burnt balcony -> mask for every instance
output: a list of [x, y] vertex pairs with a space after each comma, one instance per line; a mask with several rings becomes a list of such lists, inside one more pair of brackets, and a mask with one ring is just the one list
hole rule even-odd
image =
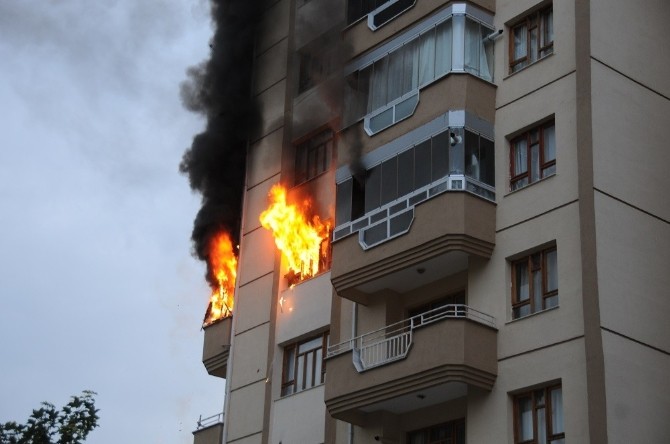
[[494, 318], [460, 303], [437, 308], [341, 343], [330, 346], [327, 353], [327, 376], [325, 386], [325, 403], [332, 417], [355, 424], [364, 424], [367, 416], [381, 410], [400, 414], [465, 396], [469, 389], [491, 391], [497, 375], [497, 331]]
[[227, 365], [231, 340], [232, 317], [229, 316], [204, 327], [203, 363], [208, 373], [213, 376], [224, 378], [226, 377]]
[[221, 444], [223, 441], [224, 413], [221, 413], [205, 418], [200, 417], [197, 423], [197, 429], [192, 432], [194, 436], [194, 444]]

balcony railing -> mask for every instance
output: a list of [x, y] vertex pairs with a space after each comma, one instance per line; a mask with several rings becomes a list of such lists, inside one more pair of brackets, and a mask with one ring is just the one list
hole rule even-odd
[[197, 426], [196, 430], [200, 430], [217, 424], [223, 424], [224, 420], [224, 413], [222, 412], [217, 414], [204, 418], [203, 419], [201, 414], [197, 422]]
[[495, 318], [489, 315], [463, 304], [452, 304], [439, 307], [431, 310], [340, 343], [328, 347], [327, 357], [331, 357], [351, 351], [354, 365], [359, 373], [376, 367], [388, 364], [406, 357], [412, 344], [412, 334], [414, 330], [434, 323], [454, 318], [467, 319], [495, 328]]

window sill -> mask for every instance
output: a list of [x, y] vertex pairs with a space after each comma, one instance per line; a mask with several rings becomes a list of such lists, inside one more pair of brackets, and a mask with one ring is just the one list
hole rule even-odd
[[539, 311], [532, 313], [528, 315], [513, 319], [509, 320], [504, 324], [507, 325], [530, 318], [534, 316], [546, 313], [557, 309], [560, 307], [560, 302], [559, 305]]
[[552, 51], [552, 53], [545, 56], [526, 66], [512, 73], [510, 73], [503, 77], [503, 81], [504, 81], [522, 72], [523, 72], [529, 68], [534, 66], [543, 61], [551, 57], [556, 53]]
[[557, 172], [546, 177], [531, 183], [525, 186], [515, 190], [511, 190], [504, 194], [503, 197], [504, 198], [522, 191], [527, 189], [533, 186], [544, 182], [552, 178], [557, 176]]

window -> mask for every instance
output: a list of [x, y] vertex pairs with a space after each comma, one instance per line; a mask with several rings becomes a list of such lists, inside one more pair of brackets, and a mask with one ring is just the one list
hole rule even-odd
[[323, 173], [329, 169], [333, 153], [333, 131], [329, 129], [317, 134], [306, 141], [296, 146], [295, 182], [296, 185], [310, 180]]
[[325, 381], [325, 358], [329, 335], [330, 333], [326, 332], [315, 337], [285, 346], [284, 348], [281, 396], [289, 395], [315, 386], [321, 384]]
[[405, 41], [396, 43], [397, 47], [391, 49], [373, 61], [363, 64], [346, 78], [345, 121], [348, 125], [368, 115], [374, 119], [365, 130], [371, 135], [411, 115], [418, 104], [418, 90], [451, 72], [468, 72], [489, 81], [492, 81], [493, 63], [493, 43], [487, 37], [493, 29], [464, 15], [453, 15], [436, 24], [426, 25], [426, 29]]
[[381, 26], [411, 7], [415, 2], [415, 0], [347, 0], [347, 24], [351, 24], [355, 22], [381, 6], [386, 5], [386, 7], [378, 14], [374, 18], [375, 29]]
[[510, 73], [516, 72], [553, 52], [553, 7], [551, 6], [528, 16], [519, 23], [511, 27], [510, 38]]
[[555, 125], [553, 121], [532, 129], [510, 141], [510, 156], [511, 182], [510, 186], [512, 191], [522, 188], [532, 183], [556, 173], [556, 156]]
[[461, 418], [456, 420], [409, 433], [407, 442], [410, 444], [465, 444], [465, 419]]
[[[441, 132], [391, 157], [367, 170], [362, 186], [358, 185], [356, 180], [352, 178], [337, 185], [336, 226], [351, 221], [427, 186], [451, 176], [465, 176], [468, 180], [468, 185], [473, 181], [494, 187], [494, 143], [484, 136], [462, 128], [453, 128]], [[478, 194], [482, 193], [468, 186], [467, 190]], [[461, 179], [460, 189], [466, 189]], [[464, 142], [461, 134], [465, 135]]]
[[557, 251], [555, 246], [535, 253], [514, 262], [512, 268], [512, 314], [515, 319], [550, 308], [558, 305]]
[[563, 420], [563, 412], [562, 389], [560, 384], [534, 390], [514, 396], [514, 431], [516, 444], [565, 444], [565, 439]]

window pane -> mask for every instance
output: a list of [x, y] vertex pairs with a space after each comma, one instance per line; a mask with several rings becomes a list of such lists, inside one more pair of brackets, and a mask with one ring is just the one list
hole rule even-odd
[[537, 428], [538, 437], [537, 444], [547, 444], [546, 416], [545, 409], [541, 408], [536, 410]]
[[546, 168], [542, 170], [542, 176], [543, 178], [551, 176], [555, 174], [556, 172], [556, 165], [552, 165], [552, 166]]
[[416, 38], [405, 45], [404, 67], [403, 80], [403, 94], [418, 88], [419, 72], [419, 38]]
[[517, 399], [517, 404], [519, 416], [517, 425], [519, 434], [519, 440], [524, 441], [533, 439], [533, 419], [532, 402], [530, 397], [525, 396]]
[[381, 206], [397, 198], [397, 157], [394, 157], [382, 163], [382, 173], [381, 196]]
[[478, 74], [479, 72], [480, 50], [483, 45], [481, 40], [479, 23], [469, 19], [466, 19], [465, 34], [465, 44], [464, 63], [466, 71]]
[[432, 138], [432, 180], [435, 181], [447, 176], [448, 175], [449, 161], [448, 157], [449, 151], [449, 132], [445, 131]]
[[551, 389], [551, 410], [552, 408], [551, 429], [553, 434], [564, 433], [563, 415], [562, 388]]
[[419, 78], [419, 85], [423, 85], [433, 80], [435, 76], [435, 30], [434, 28], [420, 36]]
[[308, 353], [304, 356], [305, 368], [306, 372], [305, 377], [305, 384], [303, 388], [311, 388], [314, 384], [314, 375], [313, 371], [314, 355], [314, 351]]
[[534, 312], [539, 311], [543, 309], [543, 303], [542, 280], [542, 275], [541, 270], [534, 270], [533, 273], [533, 284], [534, 306]]
[[527, 304], [513, 309], [513, 319], [515, 319], [526, 316], [530, 314], [530, 304]]
[[371, 100], [370, 96], [372, 77], [373, 66], [371, 65], [360, 71], [359, 72], [357, 80], [357, 96], [355, 100], [356, 104], [356, 109], [358, 113], [355, 118], [359, 118], [371, 111]]
[[485, 183], [492, 186], [495, 185], [494, 142], [480, 136], [480, 180]]
[[373, 68], [371, 86], [371, 96], [370, 98], [371, 102], [370, 111], [375, 110], [382, 107], [388, 103], [387, 100], [388, 56], [375, 62]]
[[322, 377], [323, 354], [323, 348], [320, 348], [315, 351], [315, 360], [316, 358], [315, 367], [315, 384], [319, 384], [323, 382]]
[[535, 28], [531, 29], [530, 34], [530, 49], [529, 53], [530, 57], [530, 61], [531, 63], [537, 60], [538, 50], [538, 30], [536, 26]]
[[553, 9], [543, 13], [542, 20], [543, 33], [542, 38], [542, 45], [545, 46], [553, 42], [554, 38], [553, 35]]
[[534, 182], [540, 179], [539, 151], [539, 144], [535, 144], [531, 146], [531, 172], [530, 182]]
[[476, 134], [466, 130], [465, 133], [465, 174], [470, 177], [476, 180], [480, 180], [480, 170], [479, 147], [479, 136]]
[[302, 356], [298, 358], [298, 365], [296, 377], [297, 389], [297, 391], [303, 390], [305, 386], [305, 382], [304, 378], [305, 374], [305, 361], [304, 356]]
[[516, 141], [513, 146], [514, 171], [514, 175], [516, 175], [527, 172], [528, 167], [527, 166], [528, 162], [527, 157], [528, 148], [527, 150], [527, 140], [525, 137]]
[[556, 154], [555, 149], [555, 126], [554, 125], [544, 128], [543, 132], [544, 142], [544, 161], [548, 162], [555, 159]]
[[336, 226], [351, 220], [352, 189], [353, 179], [349, 179], [337, 185], [336, 190]]
[[387, 102], [390, 102], [400, 97], [403, 93], [403, 78], [404, 64], [403, 59], [404, 51], [402, 47], [397, 50], [389, 54], [388, 77], [388, 91]]
[[546, 291], [548, 292], [553, 291], [558, 289], [557, 274], [557, 250], [552, 250], [545, 254], [547, 280], [546, 285]]
[[430, 183], [431, 179], [431, 142], [428, 140], [418, 145], [414, 148], [415, 152], [415, 187], [419, 188]]
[[556, 295], [546, 298], [545, 299], [545, 307], [546, 309], [556, 307], [558, 304], [558, 296]]
[[528, 185], [528, 181], [527, 177], [522, 178], [524, 179], [520, 179], [516, 181], [512, 184], [512, 191], [522, 188]]
[[523, 24], [514, 28], [513, 33], [514, 43], [513, 41], [514, 48], [513, 52], [514, 60], [518, 60], [527, 56], [527, 24]]
[[515, 265], [516, 273], [516, 301], [519, 302], [524, 301], [529, 299], [529, 290], [528, 269], [526, 261]]
[[322, 348], [323, 344], [323, 340], [321, 336], [319, 336], [304, 343], [300, 345], [299, 344], [298, 353], [302, 354], [308, 351], [312, 350], [316, 348]]
[[412, 148], [401, 153], [398, 157], [398, 196], [403, 196], [410, 193], [414, 190], [414, 149]]
[[452, 58], [452, 31], [451, 20], [447, 20], [436, 27], [436, 51], [435, 68], [436, 76], [439, 76], [448, 72], [451, 70]]
[[377, 165], [377, 166], [368, 171], [368, 175], [365, 186], [365, 211], [366, 213], [380, 206], [381, 171], [381, 165]]
[[286, 380], [283, 382], [287, 382], [293, 380], [295, 376], [295, 349], [293, 345], [289, 348], [285, 349], [285, 374]]

